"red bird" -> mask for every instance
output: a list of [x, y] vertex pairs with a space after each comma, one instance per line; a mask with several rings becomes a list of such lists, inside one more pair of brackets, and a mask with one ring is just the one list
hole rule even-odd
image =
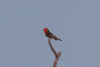
[[62, 40], [58, 38], [51, 33], [48, 28], [44, 28], [43, 30], [46, 36], [52, 39], [58, 40], [62, 41]]

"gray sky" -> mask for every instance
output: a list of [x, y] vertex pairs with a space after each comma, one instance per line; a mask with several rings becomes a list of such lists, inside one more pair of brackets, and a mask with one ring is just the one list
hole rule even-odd
[[59, 38], [63, 40], [61, 41], [56, 41], [53, 39], [52, 38], [51, 42], [54, 48], [57, 52], [61, 51], [62, 53], [59, 59], [57, 66], [60, 67], [100, 67], [100, 0], [0, 0], [0, 67], [52, 67], [55, 59], [55, 57], [50, 48], [48, 42], [48, 38], [45, 36], [43, 31], [42, 31], [45, 27], [49, 28], [50, 31]]

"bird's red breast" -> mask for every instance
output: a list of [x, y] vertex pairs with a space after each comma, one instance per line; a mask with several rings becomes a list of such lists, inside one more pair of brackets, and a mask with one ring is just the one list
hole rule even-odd
[[46, 35], [46, 33], [48, 29], [49, 28], [44, 28], [44, 32]]

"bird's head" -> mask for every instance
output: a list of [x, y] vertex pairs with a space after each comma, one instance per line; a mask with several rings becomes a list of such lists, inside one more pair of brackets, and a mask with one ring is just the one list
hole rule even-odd
[[50, 29], [47, 28], [44, 28], [43, 31], [46, 32]]

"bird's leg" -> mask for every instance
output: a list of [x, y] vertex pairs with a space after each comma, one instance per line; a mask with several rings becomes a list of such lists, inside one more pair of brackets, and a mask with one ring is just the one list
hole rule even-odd
[[48, 37], [48, 41], [50, 39], [51, 41], [51, 38]]

